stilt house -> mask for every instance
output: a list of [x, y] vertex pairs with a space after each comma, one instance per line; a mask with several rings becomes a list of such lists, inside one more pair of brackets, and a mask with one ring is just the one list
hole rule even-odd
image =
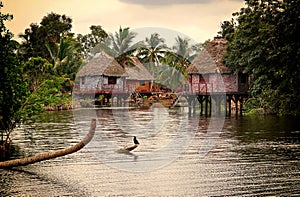
[[230, 68], [224, 66], [222, 62], [222, 57], [226, 52], [226, 48], [227, 42], [224, 38], [215, 37], [212, 41], [208, 42], [204, 48], [199, 54], [192, 62], [190, 66], [186, 69], [189, 76], [189, 91], [194, 94], [206, 95], [208, 94], [219, 93], [234, 94], [239, 93], [244, 94], [248, 89], [248, 75], [237, 72], [233, 72]]
[[81, 68], [77, 74], [77, 76], [79, 79], [79, 86], [77, 89], [78, 92], [85, 94], [111, 94], [112, 92], [117, 93], [121, 93], [126, 91], [125, 83], [126, 76], [124, 68], [113, 58], [104, 53], [99, 53], [91, 60], [86, 65]]

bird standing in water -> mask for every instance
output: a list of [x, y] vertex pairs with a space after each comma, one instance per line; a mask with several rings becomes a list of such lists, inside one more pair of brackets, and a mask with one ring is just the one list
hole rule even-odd
[[138, 146], [139, 143], [135, 135], [133, 139], [134, 144], [137, 144]]
[[129, 152], [133, 150], [138, 147], [139, 143], [135, 135], [133, 138], [134, 145], [128, 146], [124, 148], [118, 150], [117, 152], [121, 152], [119, 153], [124, 152]]

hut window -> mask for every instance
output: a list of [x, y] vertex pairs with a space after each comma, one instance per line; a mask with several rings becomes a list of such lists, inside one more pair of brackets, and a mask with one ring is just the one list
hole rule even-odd
[[108, 77], [108, 84], [116, 84], [117, 82], [117, 78], [115, 77]]

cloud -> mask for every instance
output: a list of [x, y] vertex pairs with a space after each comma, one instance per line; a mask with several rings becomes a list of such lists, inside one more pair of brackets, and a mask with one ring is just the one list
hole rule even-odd
[[[132, 4], [136, 4], [146, 6], [168, 6], [182, 4], [204, 4], [214, 2], [220, 0], [118, 0], [124, 3]], [[230, 1], [245, 1], [243, 0], [227, 0]]]

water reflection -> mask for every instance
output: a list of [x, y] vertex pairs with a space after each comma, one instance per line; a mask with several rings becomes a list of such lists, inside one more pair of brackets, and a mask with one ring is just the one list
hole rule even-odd
[[[75, 118], [80, 130], [87, 130], [91, 116], [97, 118], [99, 124], [96, 133], [92, 142], [88, 145], [88, 149], [101, 161], [117, 169], [135, 172], [149, 171], [157, 169], [166, 165], [174, 161], [185, 151], [198, 129], [199, 118], [189, 118], [187, 111], [181, 111], [179, 110], [175, 113], [171, 113], [164, 107], [152, 105], [154, 106], [148, 110], [118, 109], [85, 109], [75, 111]], [[122, 155], [116, 154], [116, 151], [132, 142], [131, 140], [133, 136], [137, 136], [141, 143], [138, 148], [139, 156], [133, 163], [130, 157]], [[81, 135], [84, 136], [86, 132]]]
[[240, 120], [235, 122], [235, 129], [236, 133], [234, 133], [235, 137], [239, 140], [239, 146], [237, 146], [237, 151], [239, 152], [249, 160], [251, 157], [251, 161], [275, 161], [279, 160], [292, 162], [293, 161], [298, 162], [299, 158], [299, 139], [300, 127], [297, 123], [298, 119], [294, 118], [281, 118], [273, 116], [262, 116], [258, 117], [249, 117], [249, 118]]
[[[208, 133], [209, 123], [215, 118], [192, 117], [198, 125], [181, 124], [186, 111], [175, 110], [162, 110], [161, 120], [165, 123], [157, 126], [159, 131], [148, 132], [140, 125], [152, 125], [148, 122], [153, 120], [153, 111], [140, 111], [134, 110], [115, 113], [111, 110], [97, 110], [87, 116], [88, 110], [80, 114], [89, 118], [74, 121], [72, 112], [60, 112], [50, 113], [47, 121], [30, 126], [26, 125], [22, 128], [16, 131], [13, 137], [15, 143], [19, 145], [26, 155], [69, 146], [77, 142], [85, 132], [78, 129], [87, 127], [91, 116], [97, 117], [99, 125], [98, 136], [84, 149], [74, 154], [48, 161], [12, 170], [1, 170], [0, 191], [1, 195], [30, 196], [66, 196], [70, 195], [81, 196], [107, 196], [111, 195], [130, 196], [226, 196], [255, 196], [267, 195], [292, 196], [300, 193], [299, 182], [300, 171], [299, 166], [300, 149], [299, 140], [300, 126], [297, 119], [287, 119], [269, 116], [253, 117], [245, 117], [238, 119], [226, 118], [221, 133]], [[155, 170], [143, 172], [126, 171], [118, 169], [118, 165], [134, 167], [139, 165], [143, 162], [150, 165], [143, 168], [151, 168], [153, 163], [162, 161], [167, 158], [158, 154], [151, 158], [147, 156], [154, 151], [160, 150], [162, 144], [169, 144], [174, 138], [187, 136], [191, 137], [187, 147], [174, 161]], [[131, 143], [133, 134], [137, 134], [141, 145], [132, 154], [118, 154], [112, 151]], [[210, 145], [204, 144], [207, 137], [214, 140], [213, 148], [203, 157], [199, 154], [200, 147], [210, 147]], [[172, 146], [168, 154], [174, 153], [180, 146]], [[101, 152], [106, 154], [111, 151], [109, 157], [99, 158]], [[107, 142], [104, 147], [102, 143], [104, 136]], [[124, 125], [117, 125], [117, 121], [123, 121]], [[182, 128], [179, 135], [175, 128]], [[130, 126], [132, 122], [136, 124], [132, 130]], [[191, 128], [198, 128], [195, 132]], [[106, 145], [113, 144], [113, 148]], [[126, 118], [132, 120], [126, 122]]]

